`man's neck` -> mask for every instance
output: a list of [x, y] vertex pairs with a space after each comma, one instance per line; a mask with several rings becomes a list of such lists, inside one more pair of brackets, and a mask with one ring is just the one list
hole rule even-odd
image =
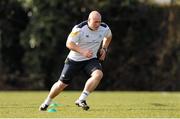
[[93, 30], [87, 23], [88, 28], [92, 31], [96, 31], [94, 30]]

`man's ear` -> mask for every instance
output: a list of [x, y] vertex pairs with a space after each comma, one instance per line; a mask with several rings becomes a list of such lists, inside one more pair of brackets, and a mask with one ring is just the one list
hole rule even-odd
[[88, 22], [90, 22], [90, 18], [88, 18]]

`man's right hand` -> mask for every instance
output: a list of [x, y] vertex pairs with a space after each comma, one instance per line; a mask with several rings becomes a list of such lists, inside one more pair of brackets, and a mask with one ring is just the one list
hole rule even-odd
[[92, 50], [83, 50], [85, 49], [81, 50], [81, 54], [87, 58], [91, 58], [93, 55], [93, 54]]
[[66, 44], [67, 48], [69, 48], [71, 50], [78, 52], [83, 55], [83, 56], [87, 58], [91, 58], [93, 55], [93, 54], [92, 50], [87, 49], [89, 50], [86, 49], [82, 49], [77, 45], [73, 42], [69, 41], [71, 42], [67, 42]]

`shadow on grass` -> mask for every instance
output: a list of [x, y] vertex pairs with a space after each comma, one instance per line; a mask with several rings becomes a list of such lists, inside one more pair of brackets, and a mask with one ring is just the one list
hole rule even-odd
[[151, 103], [151, 105], [159, 107], [162, 106], [160, 107], [165, 107], [170, 106], [166, 104], [156, 103]]

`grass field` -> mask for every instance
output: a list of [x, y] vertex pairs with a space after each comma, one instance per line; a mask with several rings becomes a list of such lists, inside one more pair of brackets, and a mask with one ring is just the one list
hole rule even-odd
[[42, 112], [38, 111], [39, 106], [47, 95], [48, 92], [30, 92], [24, 91], [4, 92], [0, 91], [0, 118], [57, 118], [62, 117], [67, 118], [65, 117], [82, 118], [97, 118], [101, 117], [108, 118], [126, 118], [126, 117], [130, 118], [134, 117], [139, 118], [180, 118], [180, 92], [95, 92], [90, 95], [88, 99], [88, 103], [90, 106], [90, 111], [85, 111], [75, 106], [74, 102], [81, 92], [66, 91], [62, 93], [57, 97], [56, 97], [54, 101], [62, 106], [56, 107], [57, 112]]

